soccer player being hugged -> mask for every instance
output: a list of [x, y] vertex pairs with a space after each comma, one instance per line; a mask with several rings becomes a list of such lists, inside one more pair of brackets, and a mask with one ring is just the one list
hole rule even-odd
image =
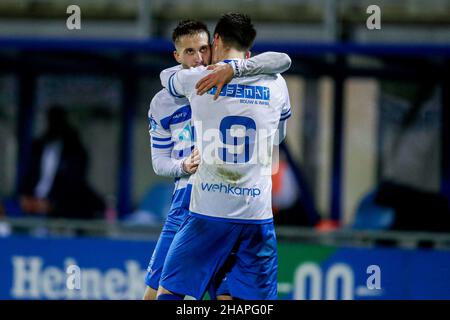
[[[149, 119], [149, 130], [151, 138], [152, 166], [156, 174], [175, 178], [175, 186], [170, 210], [156, 246], [150, 260], [145, 280], [147, 286], [143, 299], [150, 300], [155, 299], [167, 253], [176, 233], [189, 213], [190, 191], [188, 184], [189, 176], [197, 171], [200, 160], [200, 155], [193, 142], [194, 130], [191, 124], [191, 107], [187, 98], [180, 95], [174, 95], [171, 87], [161, 90], [152, 99], [148, 115]], [[186, 20], [180, 22], [175, 29], [172, 37], [175, 48], [174, 56], [179, 65], [162, 72], [162, 80], [165, 84], [170, 76], [178, 71], [209, 64], [211, 58], [210, 35], [206, 25], [198, 21]], [[273, 74], [287, 70], [291, 64], [288, 56], [282, 53], [268, 52], [247, 60], [243, 60], [233, 69], [231, 65], [216, 66], [208, 78], [203, 79], [201, 89], [205, 90], [215, 86], [220, 87], [237, 75], [244, 76], [264, 73]], [[220, 299], [228, 299], [229, 295], [225, 281], [217, 290], [210, 295]], [[236, 75], [236, 67], [240, 68]]]
[[[188, 182], [192, 185], [189, 213], [175, 236], [167, 254], [159, 283], [158, 300], [182, 299], [187, 295], [200, 300], [216, 275], [225, 265], [233, 253], [234, 258], [226, 273], [226, 283], [229, 296], [240, 299], [277, 299], [277, 248], [271, 204], [271, 177], [273, 143], [284, 138], [287, 118], [291, 115], [288, 91], [285, 80], [278, 74], [259, 74], [244, 72], [249, 60], [245, 60], [256, 36], [256, 32], [248, 16], [236, 13], [222, 15], [216, 26], [212, 46], [212, 63], [218, 63], [224, 69], [232, 69], [235, 77], [221, 89], [208, 89], [216, 71], [203, 66], [180, 70], [168, 77], [165, 86], [175, 98], [186, 97], [191, 105], [191, 122], [194, 128], [195, 144], [199, 151], [200, 163]], [[272, 66], [278, 62], [273, 59]]]

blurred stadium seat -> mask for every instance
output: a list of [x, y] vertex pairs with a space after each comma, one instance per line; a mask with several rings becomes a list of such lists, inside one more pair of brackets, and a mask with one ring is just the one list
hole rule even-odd
[[155, 225], [162, 225], [170, 208], [171, 201], [173, 190], [173, 184], [165, 182], [155, 184], [150, 187], [148, 192], [144, 195], [136, 210], [124, 218], [124, 222], [128, 224], [144, 225], [148, 224]]
[[384, 207], [376, 203], [375, 199], [377, 191], [372, 191], [365, 196], [361, 201], [356, 211], [355, 218], [353, 225], [353, 229], [370, 230], [386, 230], [390, 229], [394, 222], [395, 217], [395, 213], [394, 209], [388, 207]]

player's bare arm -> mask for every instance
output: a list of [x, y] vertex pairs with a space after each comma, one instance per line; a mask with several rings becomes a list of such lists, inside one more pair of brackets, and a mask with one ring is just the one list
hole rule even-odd
[[234, 75], [234, 71], [231, 65], [227, 64], [217, 64], [208, 66], [207, 70], [213, 70], [211, 73], [204, 77], [196, 84], [197, 94], [202, 95], [212, 88], [217, 86], [217, 90], [214, 96], [214, 101], [218, 98], [222, 89], [224, 85], [228, 83], [233, 79]]
[[[197, 82], [196, 86], [197, 94], [202, 95], [212, 88], [217, 87], [218, 89], [213, 100], [217, 99], [224, 85], [231, 81], [234, 77], [244, 77], [253, 76], [261, 74], [276, 74], [285, 72], [291, 67], [291, 60], [288, 54], [276, 52], [265, 52], [248, 59], [244, 59], [232, 60], [229, 64], [220, 63], [208, 66], [207, 70], [212, 71]], [[176, 87], [172, 81], [176, 78], [176, 73], [184, 71], [177, 67], [173, 67], [162, 71], [160, 77], [162, 85], [168, 89], [172, 95], [177, 96], [173, 89]], [[182, 90], [178, 90], [178, 95], [182, 95]]]

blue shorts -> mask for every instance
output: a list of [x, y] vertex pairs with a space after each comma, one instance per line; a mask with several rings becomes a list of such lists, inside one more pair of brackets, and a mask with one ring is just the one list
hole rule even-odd
[[217, 296], [224, 295], [231, 295], [228, 285], [227, 276], [236, 260], [236, 256], [233, 252], [228, 258], [224, 265], [219, 272], [215, 274], [209, 286], [208, 291], [211, 300], [217, 300]]
[[[188, 215], [189, 211], [189, 204], [191, 189], [191, 184], [185, 189], [177, 190], [174, 194], [171, 207], [159, 238], [150, 260], [145, 278], [145, 284], [155, 290], [158, 290], [162, 270], [165, 262], [167, 253], [176, 233]], [[212, 300], [216, 300], [217, 295], [225, 295], [229, 293], [225, 279], [226, 270], [223, 270], [217, 274], [213, 285], [211, 284], [209, 293]]]
[[189, 211], [185, 208], [181, 207], [170, 211], [152, 255], [147, 269], [147, 273], [145, 279], [146, 285], [156, 290], [158, 289], [162, 270], [166, 257], [167, 253], [176, 233], [184, 220], [188, 215]]
[[252, 300], [272, 300], [277, 298], [277, 253], [276, 238], [273, 221], [262, 224], [228, 222], [224, 219], [218, 220], [212, 220], [207, 217], [191, 213], [185, 220], [175, 236], [166, 258], [161, 277], [160, 285], [173, 293], [190, 296], [201, 300], [207, 288], [214, 282], [215, 277], [225, 265], [233, 252], [235, 261], [231, 265], [226, 275], [227, 289], [233, 298]]

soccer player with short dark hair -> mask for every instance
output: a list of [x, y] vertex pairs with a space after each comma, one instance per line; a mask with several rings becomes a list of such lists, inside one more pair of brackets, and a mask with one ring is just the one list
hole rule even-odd
[[[180, 299], [187, 295], [200, 299], [218, 271], [222, 269], [232, 253], [236, 257], [226, 275], [228, 291], [233, 298], [257, 300], [277, 298], [277, 248], [271, 202], [271, 182], [272, 152], [277, 130], [284, 139], [286, 120], [291, 115], [288, 91], [285, 80], [278, 74], [259, 74], [248, 77], [236, 77], [221, 90], [214, 88], [203, 95], [197, 95], [196, 83], [212, 72], [203, 66], [181, 70], [170, 76], [166, 85], [174, 96], [186, 96], [191, 104], [194, 133], [201, 160], [196, 172], [188, 180], [192, 185], [189, 213], [174, 238], [168, 252], [161, 276], [157, 299]], [[253, 44], [256, 32], [249, 17], [238, 13], [230, 13], [222, 16], [215, 29], [212, 47], [212, 62], [230, 65], [235, 72], [242, 69], [244, 59]], [[220, 96], [215, 102], [214, 95]]]
[[[143, 299], [155, 299], [156, 293], [159, 283], [162, 269], [170, 246], [177, 231], [189, 212], [190, 190], [188, 183], [189, 176], [197, 171], [199, 160], [199, 153], [194, 149], [193, 134], [193, 129], [191, 125], [191, 109], [188, 99], [184, 97], [171, 95], [171, 88], [159, 91], [152, 100], [148, 115], [150, 123], [149, 128], [151, 139], [152, 164], [156, 174], [175, 178], [175, 187], [170, 210], [149, 264], [145, 280], [147, 288]], [[180, 65], [166, 70], [164, 74], [171, 74], [177, 71], [209, 64], [211, 56], [208, 28], [202, 22], [191, 20], [184, 20], [179, 23], [173, 33], [172, 38], [175, 48], [174, 57]], [[243, 75], [262, 72], [273, 73], [285, 71], [290, 65], [290, 59], [285, 54], [275, 53], [266, 53], [242, 62], [240, 71]], [[215, 71], [216, 79], [220, 79], [231, 70], [233, 76], [235, 71], [231, 68]], [[220, 291], [222, 296], [228, 293], [224, 291]], [[271, 63], [275, 58], [279, 63]], [[215, 84], [210, 81], [207, 85]]]

